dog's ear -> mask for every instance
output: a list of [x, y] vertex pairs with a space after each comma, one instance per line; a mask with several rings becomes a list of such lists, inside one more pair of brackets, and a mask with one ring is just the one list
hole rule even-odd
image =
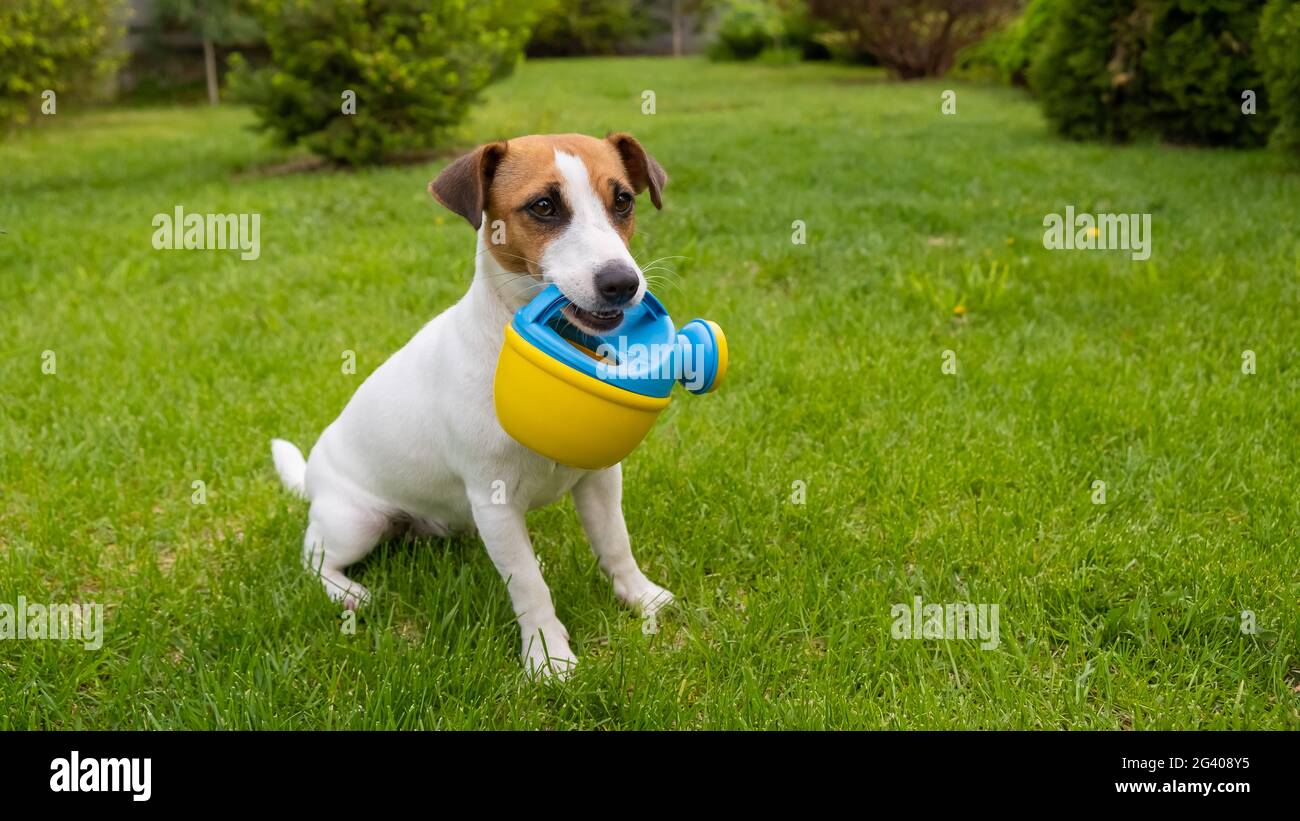
[[634, 192], [639, 195], [648, 188], [652, 202], [657, 209], [662, 209], [661, 191], [667, 185], [667, 176], [664, 170], [656, 160], [646, 152], [639, 142], [632, 135], [625, 133], [611, 133], [606, 138], [618, 152], [633, 186]]
[[504, 140], [485, 144], [449, 164], [428, 186], [429, 193], [445, 207], [465, 218], [476, 230], [480, 228], [489, 188], [499, 162], [506, 153], [508, 145]]

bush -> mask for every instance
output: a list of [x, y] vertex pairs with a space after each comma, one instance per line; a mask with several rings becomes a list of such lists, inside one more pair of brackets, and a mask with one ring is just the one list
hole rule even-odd
[[823, 30], [814, 34], [813, 38], [818, 46], [833, 60], [844, 63], [878, 66], [879, 62], [872, 54], [864, 49], [855, 37], [847, 31]]
[[[1264, 145], [1272, 128], [1272, 115], [1260, 99], [1259, 114], [1248, 116], [1241, 111], [1241, 95], [1244, 89], [1264, 89], [1263, 79], [1256, 67], [1251, 45], [1258, 31], [1262, 3], [1257, 0], [1147, 0], [1138, 4], [1139, 12], [1134, 19], [1144, 27], [1139, 70], [1143, 77], [1149, 114], [1159, 135], [1170, 142], [1243, 146]], [[1291, 41], [1291, 49], [1300, 49], [1300, 42]]]
[[559, 0], [549, 5], [549, 11], [540, 18], [526, 49], [527, 55], [541, 57], [613, 54], [623, 50], [629, 43], [652, 33], [662, 26], [662, 21], [656, 21], [648, 13], [647, 0]]
[[1036, 52], [1041, 46], [1054, 12], [1054, 7], [1060, 0], [1030, 0], [1025, 12], [1005, 27], [979, 42], [965, 48], [957, 58], [957, 68], [964, 73], [1022, 87], [1028, 85], [1028, 72]]
[[777, 47], [784, 31], [781, 11], [776, 4], [762, 0], [728, 0], [722, 9], [712, 43], [709, 47], [709, 56], [715, 60], [749, 60], [755, 58], [766, 49]]
[[954, 72], [960, 76], [978, 79], [990, 79], [1001, 83], [1014, 84], [1012, 77], [1013, 52], [1019, 41], [1019, 21], [1017, 20], [980, 41], [965, 48], [958, 54], [954, 63]]
[[1268, 100], [1278, 124], [1272, 135], [1272, 143], [1277, 147], [1292, 154], [1300, 154], [1300, 3], [1296, 0], [1270, 0], [1261, 14], [1257, 44], [1257, 62], [1264, 77]]
[[1128, 0], [1061, 0], [1049, 28], [1046, 41], [1030, 69], [1031, 85], [1040, 98], [1045, 115], [1059, 134], [1074, 139], [1127, 139], [1141, 126], [1132, 120], [1138, 112], [1127, 102], [1133, 98], [1136, 81], [1136, 45], [1125, 22], [1133, 12], [1133, 3]]
[[124, 32], [122, 22], [125, 18], [120, 0], [4, 0], [0, 5], [0, 128], [26, 124], [40, 108], [44, 90], [53, 90], [57, 97], [88, 94], [98, 80], [110, 73], [120, 64], [125, 55], [118, 47]]
[[[508, 74], [519, 60], [536, 12], [520, 12], [512, 0], [251, 0], [250, 8], [264, 30], [273, 65], [254, 72], [236, 55], [232, 60], [231, 89], [238, 98], [252, 105], [262, 127], [284, 143], [300, 143], [319, 155], [344, 164], [372, 163], [425, 151], [438, 145], [464, 116], [487, 84]], [[345, 90], [355, 92], [355, 114], [343, 113]]]
[[846, 35], [846, 43], [840, 46], [852, 52], [868, 52], [896, 76], [904, 79], [943, 75], [951, 68], [958, 52], [1000, 28], [1020, 8], [1020, 0], [808, 0], [812, 18], [825, 22], [829, 27]]
[[816, 28], [808, 16], [802, 0], [726, 0], [722, 7], [708, 53], [713, 60], [750, 60], [762, 56], [762, 63], [784, 64], [804, 59], [825, 59], [831, 55], [815, 38]]
[[1175, 142], [1217, 145], [1259, 145], [1272, 126], [1261, 102], [1259, 115], [1247, 116], [1241, 112], [1241, 91], [1264, 88], [1249, 47], [1256, 31], [1260, 4], [1257, 0], [1062, 0], [1039, 58], [1031, 69], [1031, 79], [1043, 102], [1044, 112], [1057, 131], [1068, 137], [1125, 140], [1148, 133]]

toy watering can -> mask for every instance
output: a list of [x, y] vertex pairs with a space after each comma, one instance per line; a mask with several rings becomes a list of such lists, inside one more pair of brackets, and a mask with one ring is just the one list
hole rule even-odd
[[638, 305], [625, 311], [623, 323], [611, 333], [593, 336], [578, 329], [561, 313], [569, 301], [555, 285], [550, 285], [517, 312], [507, 327], [494, 379], [494, 403], [499, 422], [509, 435], [530, 449], [557, 462], [577, 468], [598, 469], [617, 464], [639, 444], [669, 401], [673, 385], [679, 381], [690, 393], [701, 394], [714, 390], [724, 380], [728, 362], [727, 339], [713, 321], [694, 319], [677, 331], [663, 305], [648, 290]]

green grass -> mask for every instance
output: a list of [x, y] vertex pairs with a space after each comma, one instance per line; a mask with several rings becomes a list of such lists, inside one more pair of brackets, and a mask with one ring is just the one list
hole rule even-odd
[[[652, 637], [611, 596], [568, 502], [530, 515], [531, 533], [582, 664], [566, 687], [537, 687], [523, 678], [506, 590], [473, 539], [388, 543], [353, 572], [377, 596], [351, 636], [298, 559], [307, 506], [280, 490], [267, 451], [272, 435], [309, 446], [369, 372], [468, 287], [472, 232], [424, 193], [439, 165], [269, 177], [240, 172], [287, 157], [246, 129], [252, 117], [237, 107], [72, 113], [0, 145], [0, 602], [97, 600], [108, 610], [102, 649], [57, 642], [0, 641], [0, 728], [478, 728], [1035, 728], [1300, 727], [1300, 462], [1300, 208], [1300, 179], [1268, 153], [1066, 144], [1049, 136], [1033, 102], [1011, 90], [947, 83], [890, 84], [866, 70], [820, 66], [756, 67], [656, 60], [534, 62], [492, 90], [461, 135], [462, 144], [532, 132], [632, 130], [671, 174], [663, 213], [642, 202], [637, 254], [682, 256], [663, 298], [676, 317], [709, 316], [726, 328], [734, 355], [728, 384], [707, 399], [680, 396], [626, 466], [626, 514], [642, 567], [681, 598]], [[1120, 252], [1045, 251], [1041, 220], [1064, 207], [1153, 214], [1154, 254], [1143, 264]], [[179, 204], [194, 212], [260, 212], [263, 256], [151, 249], [152, 217]], [[890, 607], [919, 595], [929, 601], [998, 604], [1002, 644], [892, 640]], [[940, 116], [940, 93], [957, 89], [958, 115]], [[791, 221], [807, 222], [808, 244], [791, 244]], [[657, 92], [657, 115], [640, 113], [642, 90]], [[358, 374], [341, 374], [342, 351], [356, 351]], [[1239, 630], [1241, 611], [1255, 612], [1260, 633]], [[942, 351], [956, 352], [958, 374], [941, 373]], [[207, 483], [207, 505], [191, 504], [194, 480]], [[57, 353], [57, 374], [41, 374], [44, 350]], [[790, 503], [795, 480], [807, 483], [806, 505]], [[1245, 349], [1257, 353], [1257, 374], [1241, 373]], [[1107, 482], [1107, 504], [1091, 503], [1095, 480]]]

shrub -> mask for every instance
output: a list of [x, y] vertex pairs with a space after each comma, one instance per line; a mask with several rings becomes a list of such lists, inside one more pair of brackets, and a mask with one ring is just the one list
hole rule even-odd
[[1257, 42], [1257, 62], [1264, 77], [1269, 105], [1273, 108], [1277, 125], [1272, 135], [1272, 143], [1277, 147], [1292, 154], [1300, 154], [1300, 3], [1296, 0], [1270, 0], [1261, 14]]
[[[232, 92], [252, 105], [261, 126], [283, 142], [302, 144], [318, 155], [346, 164], [372, 163], [434, 148], [462, 118], [487, 84], [508, 74], [518, 62], [536, 11], [521, 12], [513, 0], [250, 0], [250, 7], [266, 35], [273, 65], [254, 72], [236, 55], [233, 59]], [[355, 92], [355, 114], [343, 113], [345, 91]]]
[[954, 72], [961, 76], [979, 79], [991, 79], [1003, 83], [1014, 84], [1011, 77], [1013, 60], [1011, 56], [1019, 40], [1019, 20], [989, 35], [984, 39], [963, 49], [957, 56], [954, 63]]
[[4, 0], [0, 5], [0, 127], [26, 124], [41, 106], [43, 91], [53, 90], [57, 96], [85, 94], [93, 90], [95, 82], [113, 71], [126, 55], [118, 47], [124, 32], [121, 0]]
[[663, 25], [648, 14], [647, 0], [559, 0], [550, 4], [548, 13], [541, 16], [526, 47], [527, 55], [540, 57], [612, 54], [624, 49], [629, 43], [652, 33]]
[[818, 32], [813, 35], [816, 44], [822, 48], [831, 59], [843, 63], [870, 65], [879, 65], [879, 61], [869, 52], [864, 49], [855, 37], [846, 31], [832, 30], [827, 29]]
[[1136, 97], [1136, 42], [1132, 37], [1133, 29], [1125, 23], [1134, 11], [1131, 0], [1061, 0], [1049, 26], [1046, 41], [1030, 69], [1030, 82], [1040, 99], [1046, 118], [1061, 135], [1076, 139], [1127, 139], [1141, 127], [1134, 119], [1139, 113], [1128, 101]]
[[802, 60], [829, 60], [834, 56], [823, 40], [823, 36], [829, 33], [825, 23], [811, 16], [805, 0], [783, 0], [783, 26], [782, 47], [797, 50]]
[[[1262, 3], [1257, 0], [1141, 0], [1134, 20], [1143, 28], [1140, 67], [1149, 114], [1159, 135], [1172, 142], [1214, 145], [1263, 145], [1272, 127], [1272, 115], [1262, 103], [1256, 116], [1245, 116], [1241, 110], [1242, 90], [1264, 88], [1250, 45], [1256, 36]], [[1291, 41], [1291, 49], [1300, 49], [1300, 42]]]
[[728, 0], [721, 11], [713, 40], [709, 48], [709, 56], [716, 60], [747, 60], [755, 58], [766, 49], [777, 47], [784, 31], [781, 9], [774, 3], [763, 0]]
[[709, 47], [709, 56], [715, 60], [747, 60], [761, 57], [764, 63], [783, 64], [805, 59], [827, 59], [832, 55], [818, 40], [818, 26], [809, 18], [803, 0], [724, 0], [714, 30], [714, 38]]
[[833, 29], [847, 33], [847, 46], [851, 51], [868, 51], [896, 76], [906, 79], [927, 76], [941, 76], [951, 68], [958, 52], [1001, 27], [1020, 6], [1019, 0], [809, 0], [809, 9], [814, 18], [825, 22]]
[[963, 50], [957, 58], [957, 67], [965, 73], [994, 79], [1000, 82], [1023, 87], [1028, 85], [1028, 71], [1037, 50], [1041, 46], [1054, 12], [1054, 6], [1060, 0], [1030, 0], [1024, 13], [1002, 29]]
[[1043, 102], [1044, 112], [1057, 131], [1068, 137], [1124, 140], [1148, 133], [1171, 141], [1221, 145], [1258, 145], [1272, 126], [1261, 104], [1260, 115], [1248, 117], [1241, 112], [1241, 91], [1263, 87], [1249, 46], [1256, 30], [1260, 3], [1253, 0], [1062, 0], [1039, 58], [1031, 69], [1031, 79]]

